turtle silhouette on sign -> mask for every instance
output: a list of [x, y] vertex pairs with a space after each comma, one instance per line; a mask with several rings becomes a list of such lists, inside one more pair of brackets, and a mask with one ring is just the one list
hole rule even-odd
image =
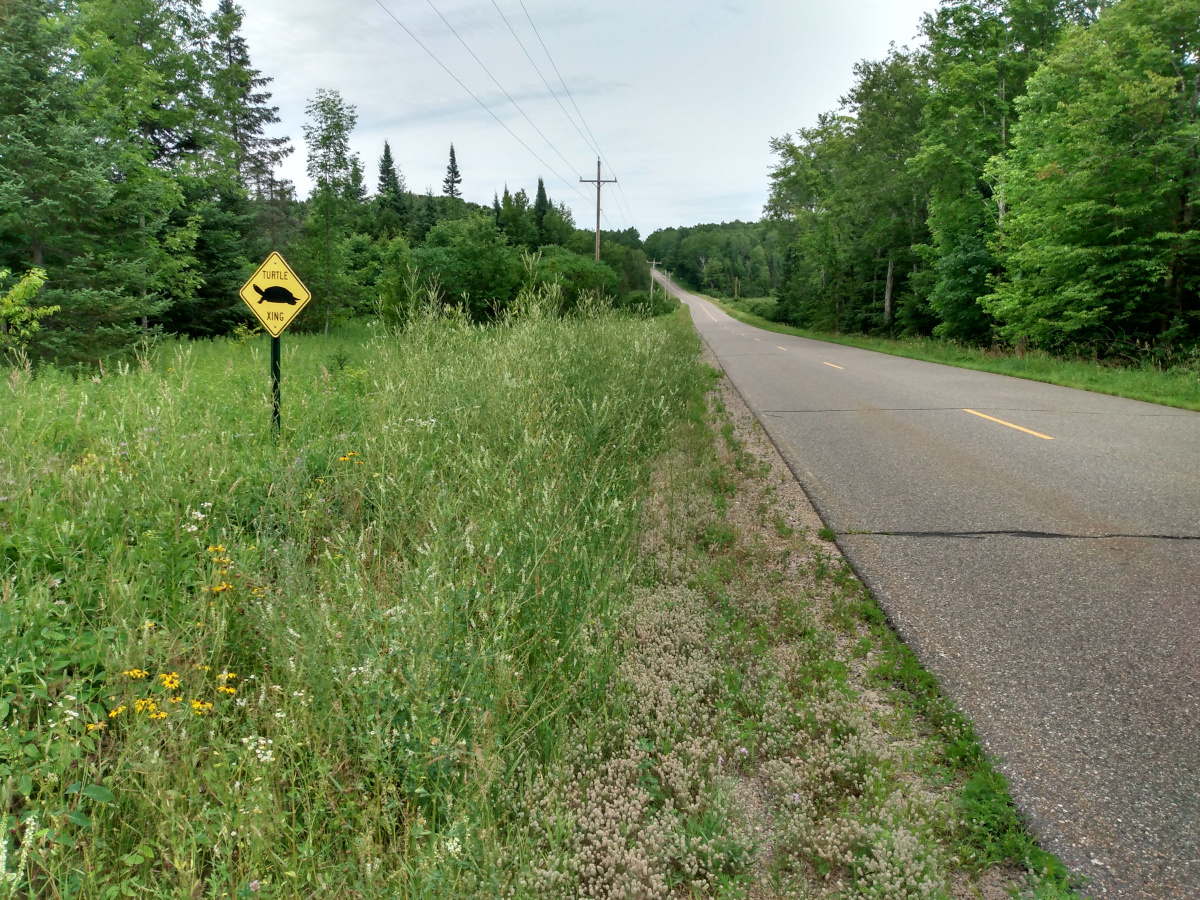
[[255, 283], [254, 289], [260, 296], [259, 304], [264, 302], [273, 303], [285, 303], [289, 305], [296, 305], [298, 299], [286, 288], [276, 285], [270, 287], [265, 291]]

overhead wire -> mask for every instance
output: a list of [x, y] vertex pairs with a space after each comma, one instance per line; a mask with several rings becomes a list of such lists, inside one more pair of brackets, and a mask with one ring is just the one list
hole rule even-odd
[[483, 109], [539, 162], [557, 178], [585, 200], [589, 200], [577, 187], [566, 179], [544, 160], [518, 135], [447, 66], [380, 0], [375, 0], [376, 4], [398, 25]]
[[[597, 140], [565, 81], [529, 12], [525, 5], [524, 0], [518, 0], [522, 9], [542, 48], [546, 55], [571, 103], [591, 138], [596, 152], [608, 167], [613, 176], [617, 178], [615, 171], [603, 153]], [[625, 203], [625, 212], [636, 230], [636, 222], [626, 200]], [[621, 184], [618, 179], [616, 183], [621, 200], [625, 200]]]
[[467, 51], [509, 101], [546, 143], [568, 167], [575, 169], [573, 165], [546, 136], [488, 68], [431, 0], [425, 0], [459, 42]]

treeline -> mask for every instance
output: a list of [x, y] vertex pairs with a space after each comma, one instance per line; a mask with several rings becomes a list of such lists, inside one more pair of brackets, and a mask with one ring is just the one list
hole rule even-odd
[[646, 253], [683, 282], [697, 288], [729, 296], [752, 297], [766, 296], [779, 287], [785, 260], [786, 245], [776, 229], [765, 223], [736, 222], [717, 225], [703, 225], [687, 228], [670, 228], [654, 232], [645, 241]]
[[[833, 331], [933, 335], [962, 342], [1113, 356], [1174, 356], [1195, 350], [1200, 333], [1200, 162], [1200, 0], [947, 0], [921, 22], [922, 45], [856, 65], [854, 85], [836, 110], [822, 115], [813, 126], [772, 141], [777, 157], [766, 218], [785, 254], [774, 315], [793, 324]], [[710, 280], [695, 272], [705, 256], [694, 250], [674, 266], [698, 287]], [[659, 235], [651, 235], [646, 244], [655, 254]]]
[[[210, 15], [198, 0], [1, 0], [0, 5], [0, 299], [0, 349], [18, 332], [33, 341], [30, 351], [65, 364], [101, 360], [163, 333], [213, 337], [254, 322], [236, 291], [270, 249], [281, 250], [315, 294], [296, 327], [312, 329], [408, 302], [414, 290], [484, 319], [500, 313], [528, 280], [559, 281], [567, 307], [588, 293], [636, 304], [650, 273], [637, 236], [607, 235], [599, 265], [594, 260], [594, 233], [577, 230], [568, 208], [549, 199], [540, 181], [535, 195], [506, 189], [489, 208], [464, 201], [454, 147], [440, 195], [410, 191], [389, 145], [369, 167], [348, 149], [356, 111], [334, 91], [321, 91], [309, 104], [304, 140], [313, 192], [305, 201], [277, 174], [279, 165], [294, 149], [290, 139], [269, 135], [279, 120], [266, 77], [254, 68], [242, 32], [244, 13], [232, 0], [221, 0]], [[524, 260], [521, 252], [541, 250], [539, 260]]]

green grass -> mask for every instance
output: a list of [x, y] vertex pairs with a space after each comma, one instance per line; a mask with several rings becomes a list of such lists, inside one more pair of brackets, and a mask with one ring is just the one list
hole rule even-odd
[[306, 897], [497, 894], [517, 872], [511, 778], [555, 759], [571, 721], [603, 704], [616, 661], [606, 649], [630, 577], [638, 498], [652, 466], [704, 379], [686, 318], [555, 320], [537, 316], [487, 330], [445, 321], [420, 322], [402, 335], [364, 328], [332, 337], [284, 336], [283, 438], [270, 436], [266, 340], [166, 344], [149, 359], [90, 379], [48, 369], [9, 372], [0, 399], [0, 616], [4, 661], [0, 684], [1, 876], [0, 897]]
[[1041, 351], [1031, 351], [1020, 357], [1013, 353], [969, 347], [951, 342], [924, 338], [892, 339], [859, 335], [839, 335], [795, 327], [772, 321], [747, 311], [747, 306], [764, 312], [764, 301], [733, 301], [704, 295], [737, 320], [771, 332], [794, 335], [914, 359], [1005, 375], [1191, 410], [1200, 411], [1200, 366], [1190, 366], [1163, 370], [1148, 364], [1141, 366], [1118, 366], [1085, 359], [1060, 358]]

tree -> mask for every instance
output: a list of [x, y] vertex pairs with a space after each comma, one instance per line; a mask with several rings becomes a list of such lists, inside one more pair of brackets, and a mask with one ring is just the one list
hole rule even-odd
[[294, 151], [287, 137], [272, 138], [264, 135], [266, 126], [279, 124], [278, 107], [269, 105], [273, 95], [265, 89], [273, 81], [252, 66], [247, 45], [241, 31], [245, 13], [233, 0], [221, 0], [212, 19], [211, 73], [212, 99], [235, 153], [234, 164], [242, 184], [262, 197], [268, 190], [278, 165]]
[[417, 208], [413, 231], [413, 238], [414, 244], [424, 241], [430, 231], [438, 223], [437, 204], [432, 188], [428, 188]]
[[316, 208], [324, 223], [324, 265], [326, 277], [326, 310], [324, 333], [329, 334], [333, 300], [332, 270], [333, 262], [333, 229], [340, 209], [344, 191], [350, 182], [352, 166], [349, 148], [349, 138], [357, 120], [356, 109], [345, 102], [337, 91], [320, 89], [305, 108], [310, 120], [304, 127], [304, 135], [308, 148], [307, 172], [315, 182], [314, 199]]
[[423, 245], [412, 252], [412, 257], [425, 275], [433, 275], [450, 301], [461, 305], [476, 320], [485, 320], [496, 311], [505, 308], [515, 295], [521, 279], [520, 257], [489, 215], [471, 212], [467, 217], [443, 222], [431, 229]]
[[[35, 267], [6, 292], [0, 295], [0, 351], [14, 351], [21, 354], [40, 329], [40, 320], [61, 311], [58, 306], [36, 307], [32, 303], [46, 280], [46, 272]], [[0, 285], [12, 275], [8, 269], [0, 269]]]
[[545, 189], [544, 180], [539, 176], [537, 191], [533, 209], [536, 226], [539, 238], [539, 243], [545, 243], [545, 235], [544, 226], [546, 214], [551, 207], [551, 204]]
[[999, 320], [1004, 337], [1053, 349], [1091, 343], [1109, 344], [1114, 333], [1167, 345], [1200, 335], [1200, 0], [1125, 0], [1108, 9], [1091, 28], [1072, 28], [1058, 49], [1030, 81], [1009, 158], [996, 160], [992, 178], [1006, 187], [1011, 210], [1004, 223], [999, 249], [1007, 270], [984, 305]]
[[448, 197], [455, 199], [461, 198], [461, 192], [459, 188], [462, 182], [462, 178], [458, 168], [454, 146], [451, 143], [449, 155], [449, 162], [446, 176], [443, 182], [443, 194]]
[[383, 153], [379, 163], [379, 176], [377, 192], [382, 215], [394, 217], [396, 226], [392, 231], [397, 232], [408, 225], [409, 215], [409, 197], [404, 179], [394, 160], [389, 142], [385, 141]]
[[1081, 0], [947, 0], [936, 13], [926, 16], [922, 29], [927, 39], [933, 85], [929, 97], [916, 165], [930, 186], [929, 223], [937, 277], [929, 301], [941, 321], [935, 330], [941, 336], [971, 341], [985, 340], [990, 334], [991, 320], [978, 301], [988, 290], [989, 279], [999, 271], [992, 248], [997, 226], [1005, 217], [1008, 205], [1003, 184], [989, 183], [984, 174], [990, 158], [1008, 154], [1012, 130], [1018, 118], [1017, 100], [1024, 94], [1026, 82], [1056, 41], [1065, 23], [1090, 19], [1092, 10]]
[[524, 247], [528, 249], [536, 249], [539, 241], [539, 234], [534, 211], [530, 205], [528, 196], [523, 188], [512, 194], [506, 186], [501, 203], [501, 208], [498, 224], [512, 245]]

